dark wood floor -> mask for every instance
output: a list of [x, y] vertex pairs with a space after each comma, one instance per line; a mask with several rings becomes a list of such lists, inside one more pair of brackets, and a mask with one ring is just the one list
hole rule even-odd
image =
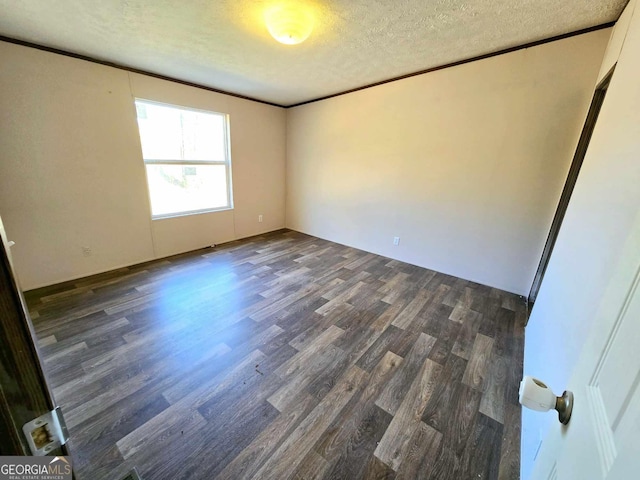
[[525, 305], [519, 296], [294, 232], [282, 231], [26, 293], [56, 399], [66, 416], [78, 479], [117, 479], [135, 465], [144, 479], [409, 479], [517, 479], [519, 470], [520, 416], [517, 394], [522, 365]]

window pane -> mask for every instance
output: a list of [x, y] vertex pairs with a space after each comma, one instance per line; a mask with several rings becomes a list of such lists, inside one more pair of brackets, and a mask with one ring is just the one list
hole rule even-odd
[[136, 100], [138, 122], [144, 159], [157, 160], [225, 161], [225, 141], [224, 116], [220, 114], [181, 109]]
[[152, 212], [154, 216], [202, 210], [228, 207], [226, 165], [163, 165], [153, 164], [146, 166], [151, 199]]

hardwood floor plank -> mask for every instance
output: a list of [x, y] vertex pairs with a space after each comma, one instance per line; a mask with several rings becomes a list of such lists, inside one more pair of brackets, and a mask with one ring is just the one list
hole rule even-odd
[[306, 356], [302, 367], [287, 375], [283, 375], [287, 381], [281, 388], [268, 398], [268, 402], [281, 412], [286, 411], [289, 406], [297, 401], [296, 397], [324, 370], [339, 362], [344, 356], [344, 352], [340, 349], [332, 345], [330, 345], [321, 350], [315, 350], [311, 356]]
[[304, 349], [276, 370], [276, 373], [283, 378], [289, 378], [297, 371], [305, 367], [309, 363], [309, 358], [312, 358], [344, 334], [344, 330], [334, 325], [332, 325], [319, 335]]
[[394, 480], [396, 476], [395, 472], [389, 467], [377, 458], [377, 457], [373, 456], [369, 462], [366, 466], [365, 472], [362, 478], [366, 480]]
[[433, 391], [442, 367], [436, 363], [427, 359], [423, 364], [419, 372], [394, 415], [392, 420], [375, 450], [374, 455], [397, 472], [403, 459], [406, 458], [410, 440], [414, 433], [419, 427], [422, 414]]
[[470, 360], [474, 341], [484, 317], [482, 314], [472, 310], [469, 310], [464, 313], [462, 320], [463, 324], [456, 340], [452, 348], [452, 353], [467, 360]]
[[467, 445], [468, 440], [476, 423], [481, 395], [480, 393], [464, 384], [459, 384], [455, 386], [455, 391], [449, 414], [446, 419], [446, 423], [443, 432], [443, 445], [454, 453], [458, 459], [461, 457]]
[[318, 439], [341, 410], [348, 402], [353, 395], [368, 378], [368, 374], [356, 366], [352, 366], [345, 374], [334, 388], [288, 437], [258, 471], [255, 476], [256, 478], [277, 480], [288, 477], [299, 465]]
[[450, 321], [446, 321], [436, 336], [437, 340], [429, 354], [430, 359], [442, 365], [445, 363], [449, 355], [458, 336], [461, 327], [460, 323], [448, 320]]
[[512, 404], [507, 404], [505, 408], [505, 416], [503, 436], [500, 452], [500, 459], [498, 475], [498, 480], [516, 480], [520, 478], [520, 440], [521, 418], [521, 408]]
[[376, 322], [378, 318], [386, 310], [386, 304], [380, 302], [366, 309], [359, 309], [354, 307], [349, 313], [340, 317], [335, 319], [335, 324], [344, 330], [345, 334], [334, 343], [345, 351], [356, 350], [352, 345], [357, 344], [357, 340], [361, 338], [363, 330], [368, 335], [375, 335], [378, 331], [372, 331], [372, 325]]
[[398, 301], [393, 304], [388, 306], [384, 311], [376, 320], [371, 327], [377, 331], [384, 332], [393, 322], [399, 313], [403, 310], [405, 303], [402, 301]]
[[356, 270], [373, 260], [376, 260], [376, 254], [367, 253], [346, 264], [344, 267], [349, 270]]
[[256, 312], [249, 315], [254, 321], [261, 321], [271, 316], [284, 309], [290, 305], [314, 292], [318, 289], [318, 285], [310, 284], [274, 302], [266, 302], [265, 306], [257, 310]]
[[367, 466], [374, 457], [373, 451], [381, 440], [392, 418], [388, 413], [376, 406], [372, 405], [347, 440], [342, 446], [340, 454], [334, 458], [332, 462], [328, 462], [331, 468], [325, 476], [329, 479], [360, 479], [364, 477]]
[[477, 334], [466, 370], [463, 376], [462, 382], [467, 385], [479, 391], [484, 391], [485, 385], [492, 349], [494, 344], [494, 340], [481, 334]]
[[436, 337], [441, 330], [451, 314], [452, 308], [443, 303], [450, 289], [448, 285], [443, 284], [438, 286], [430, 299], [425, 305], [409, 328], [415, 331], [420, 331]]
[[324, 478], [328, 469], [330, 468], [330, 465], [323, 457], [312, 450], [307, 455], [290, 477], [294, 480], [308, 480]]
[[507, 372], [507, 379], [505, 383], [505, 403], [509, 403], [520, 408], [518, 391], [520, 381], [523, 377], [523, 363], [524, 341], [524, 323], [519, 324], [514, 325], [514, 332], [512, 337], [513, 347], [512, 355], [507, 358], [509, 365]]
[[[130, 458], [138, 452], [143, 451], [150, 438], [154, 438], [154, 447], [159, 450], [163, 447], [169, 449], [173, 443], [177, 443], [186, 431], [196, 430], [205, 425], [206, 421], [198, 412], [193, 410], [185, 412], [169, 409], [165, 410], [160, 414], [117, 442], [116, 445], [120, 453], [124, 459]], [[168, 423], [153, 421], [161, 415], [164, 420], [168, 420]], [[172, 418], [164, 412], [170, 412], [175, 414]], [[144, 434], [138, 433], [144, 429]], [[156, 439], [161, 442], [157, 443]]]
[[441, 372], [439, 381], [426, 406], [421, 418], [426, 424], [441, 432], [445, 431], [451, 415], [455, 414], [451, 407], [455, 400], [455, 396], [457, 387], [461, 382], [467, 363], [464, 359], [460, 358], [455, 355], [450, 355], [445, 364]]
[[149, 384], [152, 380], [149, 375], [145, 373], [141, 373], [93, 398], [93, 399], [81, 404], [74, 409], [65, 411], [65, 418], [68, 428], [72, 428], [92, 417], [98, 415], [110, 406], [121, 400], [130, 394], [142, 389]]
[[496, 325], [495, 336], [494, 349], [497, 354], [504, 357], [512, 357], [512, 350], [515, 344], [513, 341], [513, 333], [516, 315], [514, 311], [503, 308], [500, 308], [495, 319], [495, 327]]
[[517, 304], [519, 303], [519, 299], [515, 296], [509, 295], [503, 297], [501, 306], [506, 309], [511, 310], [515, 312], [517, 309]]
[[505, 389], [505, 385], [507, 381], [508, 363], [503, 357], [494, 353], [491, 358], [486, 387], [481, 400], [479, 411], [496, 421], [502, 424], [504, 423], [505, 405], [505, 400], [506, 394]]
[[400, 336], [404, 335], [403, 331], [395, 326], [391, 325], [378, 336], [374, 342], [358, 360], [356, 364], [364, 370], [370, 372], [391, 349], [390, 346], [394, 344]]
[[[327, 303], [321, 307], [316, 310], [316, 314], [325, 315], [329, 314], [339, 306], [344, 303], [348, 303], [349, 300], [356, 295], [367, 285], [362, 282], [358, 282], [353, 286], [344, 291], [339, 295], [333, 298]], [[327, 298], [326, 294], [323, 298]]]
[[382, 301], [391, 304], [395, 303], [402, 295], [406, 282], [410, 275], [400, 272], [394, 275], [387, 283], [378, 290], [381, 293], [386, 295], [382, 299]]
[[167, 435], [165, 432], [175, 432], [178, 425], [182, 427], [184, 418], [189, 419], [188, 425], [199, 426], [207, 422], [196, 410], [218, 392], [226, 389], [228, 385], [236, 383], [253, 371], [255, 365], [265, 358], [261, 352], [254, 351], [233, 369], [208, 383], [204, 384], [192, 391], [155, 417], [116, 443], [124, 458], [128, 458], [143, 447], [148, 438]]
[[421, 370], [424, 370], [425, 361], [431, 349], [435, 343], [435, 339], [425, 334], [420, 334], [413, 347], [396, 373], [389, 381], [375, 403], [384, 410], [394, 415], [402, 403], [408, 391], [414, 383], [414, 380]]
[[[77, 354], [88, 349], [86, 342], [82, 341], [83, 342], [76, 343], [59, 350], [58, 351], [47, 356], [44, 362], [48, 364], [53, 364], [58, 362], [62, 359], [66, 359], [68, 360], [70, 356], [77, 356]], [[50, 369], [53, 367], [49, 367]]]
[[414, 319], [433, 295], [429, 290], [421, 289], [415, 297], [411, 301], [393, 321], [391, 324], [403, 330], [407, 329]]
[[[364, 286], [366, 280], [372, 275], [365, 271], [358, 272], [354, 275], [353, 271], [346, 270], [334, 272], [337, 278], [344, 279], [342, 283], [323, 294], [322, 297], [330, 301], [334, 300], [338, 300], [337, 304], [346, 301], [349, 297], [355, 293]], [[356, 292], [352, 291], [355, 289]]]
[[472, 433], [468, 440], [461, 459], [462, 467], [467, 473], [470, 478], [486, 480], [497, 479], [499, 473], [500, 449], [494, 447], [501, 444], [503, 426], [483, 414], [479, 414]]
[[471, 300], [466, 289], [469, 285], [469, 282], [459, 278], [455, 278], [449, 285], [450, 287], [448, 292], [446, 296], [442, 299], [442, 303], [454, 309], [460, 303], [466, 304]]
[[[385, 384], [399, 368], [404, 360], [391, 352], [387, 352], [372, 371], [368, 383], [360, 395], [354, 395], [343, 411], [332, 423], [323, 434], [314, 447], [316, 451], [329, 461], [333, 463], [343, 452], [345, 448], [349, 448], [350, 443], [359, 442], [362, 435], [362, 431], [368, 429], [363, 424], [368, 424], [366, 417], [380, 415], [372, 410], [379, 409], [374, 403]], [[384, 426], [383, 433], [391, 419], [390, 415], [388, 420]]]
[[91, 473], [88, 477], [92, 480], [111, 480], [114, 478], [122, 478], [135, 466], [130, 461], [123, 459], [116, 445], [112, 445], [106, 450], [102, 450], [94, 452], [89, 457], [80, 457], [78, 462], [73, 458], [73, 466], [74, 474], [79, 471], [81, 472], [90, 469]]
[[499, 291], [490, 287], [488, 296], [482, 299], [483, 303], [481, 307], [475, 308], [473, 309], [480, 312], [485, 316], [479, 326], [478, 333], [479, 333], [491, 338], [495, 338], [496, 334], [496, 319], [500, 311], [502, 303], [502, 299]]
[[443, 303], [453, 307], [453, 309], [449, 317], [450, 320], [458, 322], [462, 322], [464, 318], [467, 311], [471, 309], [472, 304], [474, 296], [473, 291], [470, 287], [462, 287], [463, 292], [458, 298], [456, 302], [452, 305], [444, 301]]
[[397, 338], [394, 343], [390, 345], [389, 350], [404, 358], [407, 356], [415, 344], [417, 339], [423, 332], [411, 332], [405, 331], [405, 333]]
[[471, 480], [463, 469], [460, 458], [450, 449], [445, 446], [443, 441], [441, 443], [440, 448], [437, 454], [433, 458], [433, 463], [427, 477], [423, 477], [432, 480], [442, 480], [461, 479], [463, 478]]
[[74, 448], [90, 449], [92, 453], [97, 451], [106, 450], [131, 431], [136, 429], [169, 407], [168, 402], [158, 393], [142, 391], [130, 396], [116, 403], [105, 409], [98, 415], [74, 428], [77, 433], [74, 439]]
[[[347, 334], [336, 342], [336, 345], [349, 353], [349, 361], [358, 363], [361, 357], [377, 342], [378, 338], [382, 336], [384, 331], [375, 328], [375, 324], [379, 321], [375, 318], [378, 314], [377, 310], [371, 307], [364, 311], [371, 312], [371, 315], [365, 315], [362, 324], [356, 329], [347, 330]], [[348, 340], [351, 344], [347, 344]], [[381, 305], [381, 302], [376, 305]]]
[[311, 313], [315, 320], [311, 324], [311, 326], [295, 337], [288, 342], [290, 345], [298, 351], [302, 351], [315, 341], [317, 337], [329, 328], [334, 325], [335, 321], [334, 316], [323, 316], [314, 311]]
[[429, 478], [429, 473], [442, 441], [442, 434], [436, 430], [421, 421], [418, 427], [409, 441], [404, 457], [400, 461], [400, 467], [396, 479], [399, 480], [412, 480], [424, 478]]
[[38, 346], [41, 348], [49, 346], [54, 344], [57, 343], [57, 339], [55, 335], [50, 335], [48, 336], [44, 336], [40, 338], [38, 342]]
[[[164, 468], [156, 466], [150, 473], [160, 478], [213, 478], [219, 474], [225, 466], [256, 438], [262, 430], [268, 426], [280, 413], [264, 399], [266, 392], [250, 402], [244, 402], [238, 407], [231, 405], [216, 416], [209, 418], [207, 425], [194, 435], [195, 444], [188, 448], [181, 446], [179, 451], [184, 452], [178, 456], [188, 460], [176, 461], [173, 465], [167, 464]], [[203, 462], [202, 458], [208, 458], [210, 462]], [[159, 451], [156, 455], [163, 453]]]
[[216, 478], [227, 480], [247, 480], [253, 478], [255, 473], [289, 434], [300, 422], [317, 404], [316, 400], [309, 395], [298, 396], [294, 407], [281, 414], [268, 426], [231, 462], [220, 473]]

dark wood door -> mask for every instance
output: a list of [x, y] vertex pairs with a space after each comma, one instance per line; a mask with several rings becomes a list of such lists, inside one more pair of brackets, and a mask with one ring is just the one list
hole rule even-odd
[[[0, 440], [0, 455], [31, 455], [29, 445], [21, 429], [24, 424], [53, 409], [55, 404], [44, 373], [31, 320], [12, 265], [10, 249], [4, 227], [0, 218]], [[69, 454], [64, 446], [62, 450], [52, 450], [51, 454]]]

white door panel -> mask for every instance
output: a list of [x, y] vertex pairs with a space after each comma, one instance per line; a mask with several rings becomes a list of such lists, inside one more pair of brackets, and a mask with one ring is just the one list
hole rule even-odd
[[640, 478], [640, 213], [635, 220], [634, 228], [621, 253], [619, 263], [603, 298], [590, 339], [586, 344], [567, 389], [574, 392], [575, 399], [571, 421], [567, 426], [557, 425], [544, 442], [536, 463], [533, 479], [584, 480], [620, 480]]

